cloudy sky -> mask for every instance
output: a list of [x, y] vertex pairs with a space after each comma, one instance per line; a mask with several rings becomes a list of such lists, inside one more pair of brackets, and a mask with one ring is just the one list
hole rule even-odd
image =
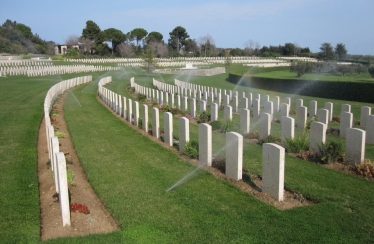
[[116, 28], [126, 33], [135, 28], [144, 28], [149, 32], [156, 31], [163, 34], [165, 43], [169, 37], [169, 33], [177, 26], [184, 26], [191, 38], [196, 40], [208, 34], [214, 39], [216, 46], [227, 48], [245, 48], [245, 43], [251, 40], [260, 44], [260, 46], [283, 45], [288, 42], [295, 43], [302, 47], [309, 47], [312, 52], [318, 52], [322, 43], [327, 42], [334, 46], [338, 43], [344, 43], [349, 54], [357, 54], [374, 55], [374, 0], [199, 0], [180, 1], [162, 0], [110, 0], [106, 1], [90, 0], [63, 1], [47, 0], [0, 0], [0, 25], [8, 19], [30, 26], [33, 33], [37, 33], [42, 39], [54, 41], [59, 44], [63, 44], [68, 35], [81, 35], [87, 20], [93, 20], [103, 30], [109, 28]]

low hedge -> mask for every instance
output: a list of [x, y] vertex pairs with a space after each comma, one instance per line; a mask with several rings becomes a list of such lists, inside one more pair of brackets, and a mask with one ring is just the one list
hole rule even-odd
[[326, 98], [341, 100], [353, 101], [369, 103], [374, 103], [374, 98], [373, 94], [374, 88], [374, 83], [359, 83], [347, 82], [331, 81], [327, 82], [323, 81], [303, 80], [278, 79], [258, 77], [242, 76], [230, 73], [228, 80], [229, 82], [237, 85], [241, 79], [240, 85], [254, 88], [286, 93], [308, 96]]

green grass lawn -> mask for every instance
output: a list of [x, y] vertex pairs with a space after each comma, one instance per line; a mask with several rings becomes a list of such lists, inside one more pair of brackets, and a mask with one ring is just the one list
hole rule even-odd
[[[168, 192], [165, 191], [196, 168], [178, 157], [169, 150], [149, 140], [119, 120], [96, 100], [97, 80], [111, 74], [114, 82], [107, 88], [128, 97], [126, 86], [133, 75], [138, 83], [151, 87], [152, 77], [171, 84], [175, 78], [193, 83], [247, 92], [249, 88], [237, 87], [225, 81], [227, 74], [210, 77], [178, 77], [170, 75], [147, 75], [138, 69], [125, 67], [122, 71], [94, 73], [94, 82], [77, 88], [73, 92], [83, 107], [79, 106], [73, 96], [68, 95], [64, 104], [65, 115], [74, 144], [90, 183], [121, 226], [121, 231], [108, 234], [52, 240], [47, 243], [235, 243], [293, 242], [330, 243], [370, 243], [374, 238], [374, 212], [372, 208], [374, 201], [374, 182], [324, 168], [319, 165], [287, 156], [285, 182], [286, 188], [298, 192], [316, 201], [314, 205], [283, 211], [278, 210], [241, 191], [229, 183], [216, 178], [202, 170], [198, 170], [182, 184]], [[3, 158], [1, 165], [2, 182], [0, 189], [2, 207], [0, 211], [0, 235], [6, 243], [38, 243], [40, 230], [36, 147], [38, 127], [43, 115], [43, 102], [47, 90], [58, 81], [85, 74], [28, 78], [23, 76], [0, 78], [1, 108], [1, 132], [0, 151]], [[261, 145], [245, 143], [244, 147], [243, 166], [254, 172], [261, 173]], [[304, 98], [304, 105], [311, 99], [317, 99], [319, 107], [328, 99], [302, 97], [257, 90], [251, 92], [281, 97], [292, 96], [293, 105], [296, 98]], [[356, 121], [361, 103], [333, 100], [335, 116], [339, 114], [341, 104], [350, 103]], [[214, 152], [218, 152], [224, 142], [224, 134], [213, 132]], [[197, 125], [190, 125], [191, 138], [197, 138]], [[367, 157], [374, 159], [373, 146], [367, 147]], [[274, 124], [274, 130], [277, 134], [280, 130]]]

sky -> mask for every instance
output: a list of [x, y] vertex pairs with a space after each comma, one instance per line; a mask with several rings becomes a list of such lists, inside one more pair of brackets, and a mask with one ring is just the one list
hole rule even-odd
[[44, 40], [63, 44], [69, 35], [81, 35], [87, 21], [92, 20], [103, 30], [110, 28], [115, 28], [127, 33], [135, 28], [143, 28], [149, 32], [156, 31], [162, 33], [166, 43], [172, 30], [178, 26], [184, 27], [191, 38], [197, 40], [203, 36], [210, 35], [217, 47], [228, 48], [243, 48], [250, 40], [262, 46], [276, 46], [288, 43], [294, 43], [301, 47], [309, 47], [312, 52], [318, 52], [322, 43], [328, 42], [334, 47], [339, 43], [343, 43], [350, 54], [374, 55], [374, 0], [191, 0], [187, 1], [167, 0], [111, 0], [107, 1], [97, 0], [67, 0], [63, 1], [47, 0], [0, 0], [0, 25], [8, 19], [27, 25]]

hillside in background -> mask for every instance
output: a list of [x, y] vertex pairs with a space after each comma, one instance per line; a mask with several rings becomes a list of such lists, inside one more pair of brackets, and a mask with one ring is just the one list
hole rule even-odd
[[12, 21], [8, 19], [5, 23], [0, 26], [0, 53], [17, 54], [26, 54], [30, 53], [37, 54], [54, 54], [54, 49], [55, 43], [51, 41], [46, 41], [39, 37], [38, 33], [32, 33], [31, 28], [25, 24], [19, 23]]

